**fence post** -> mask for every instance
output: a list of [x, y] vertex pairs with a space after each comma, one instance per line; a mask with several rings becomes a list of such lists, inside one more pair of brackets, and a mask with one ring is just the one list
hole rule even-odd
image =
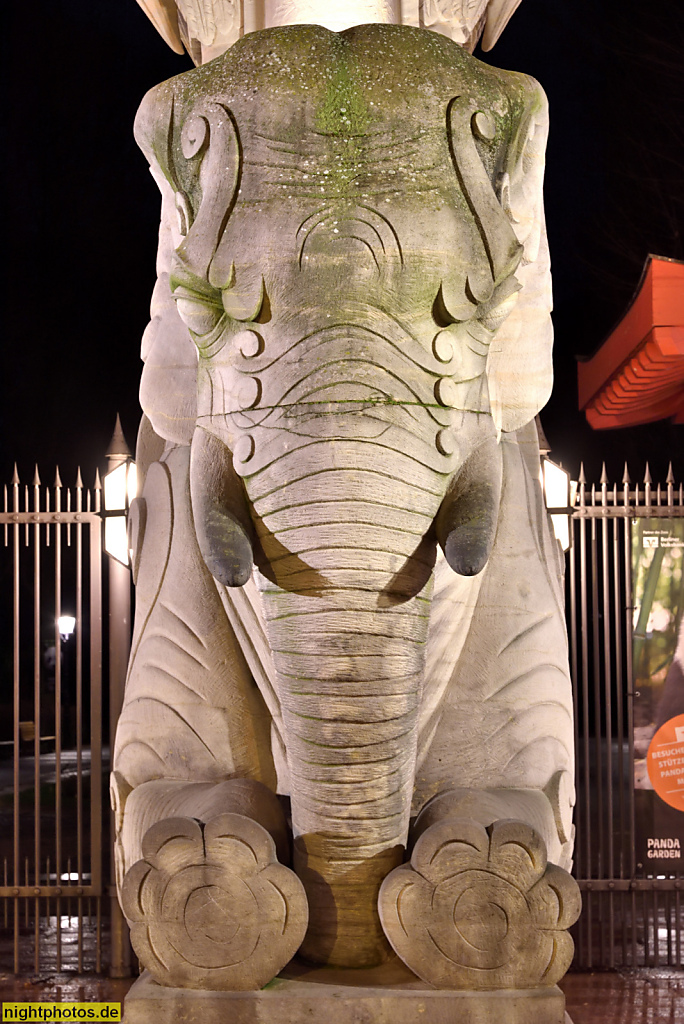
[[[122, 708], [131, 641], [131, 590], [130, 567], [121, 563], [114, 557], [108, 554], [109, 604], [109, 725], [110, 767], [113, 763], [114, 746], [117, 724]], [[117, 898], [114, 853], [115, 826], [113, 813], [110, 812], [110, 864], [111, 942], [109, 976], [116, 978], [130, 977], [131, 973], [131, 949], [128, 927]], [[107, 451], [108, 473], [130, 459], [131, 455], [122, 430], [118, 414], [115, 429]]]

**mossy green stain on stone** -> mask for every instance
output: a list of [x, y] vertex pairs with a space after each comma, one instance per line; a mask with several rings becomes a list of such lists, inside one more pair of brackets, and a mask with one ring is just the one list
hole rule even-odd
[[[310, 125], [315, 132], [343, 141], [347, 170], [353, 162], [354, 140], [369, 136], [373, 126], [396, 119], [429, 124], [454, 93], [468, 94], [475, 108], [488, 109], [496, 121], [496, 145], [482, 148], [489, 171], [495, 169], [495, 149], [514, 132], [535, 88], [529, 78], [482, 64], [452, 41], [428, 31], [393, 25], [365, 25], [337, 34], [317, 26], [288, 26], [249, 34], [214, 61], [179, 76], [156, 89], [159, 99], [175, 97], [173, 144], [174, 156], [183, 191], [194, 193], [198, 188], [194, 162], [180, 159], [177, 135], [188, 112], [199, 102], [218, 96], [236, 112], [241, 129], [277, 130], [283, 141], [296, 143], [306, 120], [304, 108], [311, 110]], [[161, 164], [165, 165], [162, 137], [154, 147]], [[198, 191], [190, 197], [194, 205], [201, 198]], [[155, 125], [162, 136], [164, 125]]]
[[366, 134], [370, 123], [370, 116], [368, 108], [361, 91], [356, 83], [347, 63], [338, 64], [328, 81], [324, 99], [315, 119], [315, 130], [321, 134], [347, 137], [362, 136]]
[[[207, 102], [225, 104], [236, 116], [245, 157], [250, 158], [257, 133], [287, 146], [304, 161], [316, 156], [315, 166], [308, 167], [308, 195], [303, 188], [293, 195], [316, 202], [370, 202], [391, 218], [417, 196], [424, 212], [452, 211], [470, 217], [467, 199], [456, 185], [447, 139], [447, 108], [454, 96], [463, 96], [472, 111], [484, 110], [494, 117], [495, 137], [490, 142], [476, 137], [474, 142], [490, 181], [498, 187], [513, 142], [520, 149], [531, 105], [540, 106], [545, 102], [533, 79], [485, 66], [452, 41], [427, 31], [388, 25], [365, 25], [337, 34], [317, 26], [292, 26], [249, 34], [216, 60], [157, 87], [142, 107], [139, 128], [142, 145], [160, 165], [174, 189], [183, 192], [195, 214], [201, 205], [202, 191], [199, 169], [203, 153], [188, 160], [183, 157], [180, 136], [185, 119]], [[243, 192], [237, 202], [240, 212], [254, 206], [259, 214], [268, 202], [291, 201], [287, 185], [276, 181], [278, 189]], [[329, 267], [331, 295], [339, 287], [340, 269]], [[426, 157], [425, 166], [414, 159], [412, 145], [418, 140]], [[432, 304], [433, 277], [427, 274], [424, 304]], [[382, 306], [390, 313], [397, 296], [388, 292]], [[322, 287], [324, 270], [318, 267]]]

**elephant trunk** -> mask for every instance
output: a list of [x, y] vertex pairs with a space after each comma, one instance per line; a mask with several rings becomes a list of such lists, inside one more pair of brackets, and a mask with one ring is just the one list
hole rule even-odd
[[[413, 476], [414, 511], [407, 511], [392, 500], [386, 474], [352, 467], [363, 463], [363, 444], [337, 445], [328, 441], [323, 456], [339, 464], [299, 479], [296, 472], [286, 474], [292, 482], [270, 491], [268, 476], [247, 480], [261, 549], [259, 580], [269, 642], [273, 651], [291, 778], [295, 865], [309, 895], [310, 927], [301, 953], [309, 960], [343, 966], [369, 966], [390, 954], [377, 914], [377, 893], [384, 876], [401, 861], [408, 829], [417, 741], [417, 725], [429, 608], [429, 591], [435, 552], [435, 540], [425, 541], [440, 500], [428, 471], [395, 454], [395, 474]], [[308, 448], [308, 464], [315, 463], [315, 452]]]
[[[267, 636], [273, 655], [291, 782], [295, 866], [308, 892], [311, 924], [301, 952], [310, 961], [340, 966], [371, 966], [391, 955], [377, 913], [377, 894], [385, 875], [402, 860], [409, 822], [417, 744], [417, 728], [429, 614], [430, 591], [436, 548], [434, 524], [450, 479], [427, 453], [427, 444], [413, 440], [415, 455], [386, 445], [378, 458], [378, 442], [338, 438], [310, 439], [289, 450], [277, 439], [272, 447], [265, 432], [255, 431], [248, 461], [234, 460], [254, 528], [254, 552]], [[245, 530], [243, 509], [234, 501], [218, 515], [226, 500], [202, 492], [201, 481], [217, 477], [200, 471], [199, 452], [193, 482], [193, 509], [207, 508], [217, 526], [207, 533], [205, 558], [210, 560], [218, 542], [229, 574], [237, 575]], [[441, 520], [461, 522], [447, 510]], [[207, 450], [212, 461], [216, 455], [213, 440]], [[207, 444], [201, 430], [195, 439]]]
[[[400, 861], [408, 827], [416, 751], [416, 728], [427, 621], [426, 598], [422, 595], [398, 603], [386, 594], [384, 607], [378, 607], [378, 594], [350, 585], [318, 590], [315, 596], [290, 593], [265, 578], [262, 584], [266, 626], [275, 661], [291, 778], [293, 828], [295, 837], [295, 866], [309, 893], [310, 927], [302, 954], [314, 961], [359, 967], [383, 958], [385, 944], [376, 911], [377, 892], [385, 875]], [[371, 551], [355, 552], [360, 527], [358, 521], [334, 524], [340, 548], [335, 549], [338, 564], [349, 551], [342, 573], [364, 577], [362, 557], [371, 558]], [[388, 530], [372, 556], [376, 573], [383, 570], [389, 581], [396, 571], [397, 554], [386, 549], [392, 540]]]

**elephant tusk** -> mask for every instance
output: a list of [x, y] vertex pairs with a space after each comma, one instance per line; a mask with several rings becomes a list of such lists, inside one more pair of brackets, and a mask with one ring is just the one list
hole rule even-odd
[[463, 576], [474, 576], [484, 568], [489, 558], [495, 539], [501, 495], [502, 477], [502, 459], [501, 450], [495, 438], [488, 438], [469, 457], [458, 474], [452, 480], [435, 519], [436, 536], [448, 563], [457, 574]]
[[191, 445], [190, 476], [191, 503], [199, 547], [206, 566], [217, 581], [228, 587], [243, 586], [250, 577], [253, 565], [252, 528], [242, 481], [234, 470], [232, 453], [222, 441], [201, 427], [196, 427]]

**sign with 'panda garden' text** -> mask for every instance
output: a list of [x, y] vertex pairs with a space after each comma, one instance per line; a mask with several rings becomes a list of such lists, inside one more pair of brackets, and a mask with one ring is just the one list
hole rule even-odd
[[684, 519], [641, 518], [632, 520], [633, 690], [635, 820], [637, 869], [641, 875], [663, 875], [679, 873], [684, 867]]

